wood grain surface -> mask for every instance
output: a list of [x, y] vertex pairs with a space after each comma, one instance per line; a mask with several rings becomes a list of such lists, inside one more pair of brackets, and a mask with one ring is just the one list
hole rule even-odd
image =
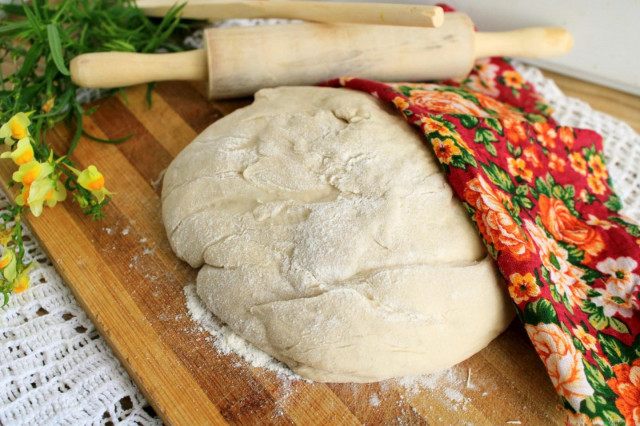
[[[29, 226], [57, 269], [125, 367], [161, 417], [168, 424], [452, 424], [562, 424], [563, 414], [554, 390], [542, 364], [517, 321], [485, 349], [457, 366], [438, 374], [411, 380], [392, 380], [370, 384], [320, 384], [281, 378], [269, 371], [250, 366], [237, 356], [218, 353], [205, 332], [189, 319], [182, 287], [195, 282], [196, 271], [176, 258], [170, 249], [161, 221], [160, 200], [160, 176], [176, 154], [211, 123], [250, 101], [207, 102], [204, 85], [171, 82], [159, 84], [153, 94], [153, 107], [148, 109], [145, 102], [145, 86], [127, 89], [128, 104], [121, 97], [108, 99], [86, 123], [87, 131], [99, 137], [117, 139], [134, 132], [136, 136], [117, 147], [82, 139], [73, 157], [83, 168], [94, 163], [106, 176], [108, 188], [117, 194], [105, 209], [107, 219], [92, 222], [70, 201], [46, 211], [39, 219], [27, 218]], [[64, 127], [58, 127], [48, 135], [57, 152], [64, 152], [71, 136]], [[14, 168], [9, 161], [0, 162], [0, 177], [4, 190]], [[637, 105], [638, 98], [632, 96], [630, 103]]]

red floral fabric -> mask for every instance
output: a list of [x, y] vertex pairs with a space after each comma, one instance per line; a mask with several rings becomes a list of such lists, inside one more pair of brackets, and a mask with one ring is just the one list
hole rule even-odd
[[392, 103], [407, 120], [421, 129], [443, 168], [451, 185], [462, 201], [497, 265], [528, 334], [569, 414], [572, 423], [640, 424], [640, 309], [638, 290], [640, 282], [640, 228], [619, 213], [622, 204], [613, 190], [602, 152], [602, 138], [593, 131], [557, 125], [550, 115], [550, 109], [536, 92], [504, 58], [477, 61], [470, 75], [464, 79], [437, 83], [406, 83], [384, 84], [355, 78], [334, 80], [329, 85], [361, 90]]

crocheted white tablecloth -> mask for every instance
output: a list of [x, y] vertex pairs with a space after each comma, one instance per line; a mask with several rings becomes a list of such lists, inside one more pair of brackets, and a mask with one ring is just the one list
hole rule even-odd
[[[24, 424], [159, 424], [160, 422], [124, 369], [76, 301], [38, 244], [26, 232], [27, 261], [34, 261], [36, 265], [31, 274], [32, 289], [12, 296], [8, 306], [0, 310], [0, 423], [5, 425]], [[640, 178], [637, 166], [640, 162], [640, 136], [628, 125], [606, 114], [592, 110], [585, 102], [564, 96], [554, 82], [544, 77], [538, 69], [516, 63], [517, 68], [539, 91], [555, 110], [554, 116], [561, 124], [592, 129], [605, 137], [605, 153], [614, 185], [625, 206], [625, 213], [636, 220], [640, 220]], [[0, 206], [6, 205], [4, 194], [0, 194]]]

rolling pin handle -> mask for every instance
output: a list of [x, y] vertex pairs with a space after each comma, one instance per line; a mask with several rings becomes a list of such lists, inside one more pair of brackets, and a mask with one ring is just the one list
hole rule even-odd
[[160, 54], [147, 54], [124, 52], [104, 52], [90, 53], [77, 56], [70, 63], [71, 78], [73, 83], [81, 87], [94, 88], [112, 88], [129, 86], [157, 81], [178, 80], [208, 80], [206, 52], [202, 49], [184, 52]]
[[550, 57], [562, 55], [570, 50], [573, 44], [573, 38], [571, 34], [563, 28], [551, 27], [534, 27], [517, 30], [502, 32], [480, 32], [476, 33], [476, 39], [475, 58], [484, 58], [496, 56], [521, 57], [531, 58]]

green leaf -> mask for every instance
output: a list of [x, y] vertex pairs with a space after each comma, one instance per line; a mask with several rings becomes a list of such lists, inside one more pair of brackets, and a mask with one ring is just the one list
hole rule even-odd
[[90, 139], [91, 139], [97, 142], [105, 144], [111, 144], [116, 145], [125, 142], [130, 139], [134, 136], [134, 132], [124, 137], [123, 138], [110, 140], [111, 139], [103, 139], [95, 136], [89, 133], [84, 130], [82, 130], [82, 134]]
[[486, 149], [488, 153], [495, 157], [497, 157], [497, 151], [494, 145], [490, 143], [486, 143], [485, 145], [485, 149]]
[[466, 114], [460, 114], [455, 116], [459, 118], [461, 124], [466, 128], [469, 129], [473, 128], [477, 126], [479, 122], [478, 118], [472, 115]]
[[513, 155], [517, 158], [521, 156], [522, 152], [522, 149], [519, 145], [514, 151]]
[[572, 185], [566, 185], [564, 188], [563, 200], [564, 199], [573, 199], [575, 196], [575, 187]]
[[597, 279], [602, 277], [602, 274], [598, 271], [597, 270], [588, 268], [583, 266], [582, 269], [585, 271], [581, 278], [588, 283], [590, 283]]
[[605, 379], [609, 379], [613, 377], [615, 375], [609, 363], [604, 359], [597, 354], [595, 353], [591, 353]]
[[588, 314], [590, 314], [594, 313], [598, 311], [599, 307], [594, 304], [590, 301], [585, 299], [582, 303], [581, 308], [582, 311]]
[[529, 113], [528, 114], [524, 114], [525, 118], [530, 122], [532, 123], [541, 122], [546, 122], [547, 120], [548, 119], [544, 116], [539, 114], [535, 114]]
[[570, 302], [567, 294], [565, 294], [562, 298], [563, 303], [565, 307], [569, 312], [569, 313], [573, 315], [574, 313], [573, 307], [572, 306]]
[[516, 189], [516, 193], [517, 195], [526, 196], [529, 190], [529, 188], [527, 184], [521, 184], [523, 185], [519, 185]]
[[[592, 414], [591, 415], [590, 417], [592, 417], [596, 414], [596, 410], [595, 399], [593, 396], [588, 396], [583, 402], [583, 403], [588, 413]], [[586, 410], [580, 410], [583, 412]]]
[[66, 76], [71, 75], [64, 61], [58, 28], [55, 24], [47, 24], [47, 31], [49, 46], [51, 50], [51, 54], [54, 62], [59, 72]]
[[501, 123], [498, 119], [489, 117], [485, 119], [485, 123], [486, 123], [500, 135], [502, 136], [504, 134], [503, 131], [503, 127]]
[[533, 202], [528, 198], [524, 196], [517, 195], [513, 197], [514, 202], [520, 204], [523, 208], [528, 209], [532, 209], [534, 206]]
[[561, 270], [561, 267], [557, 259], [557, 258], [553, 252], [551, 252], [549, 258], [550, 261], [552, 265], [556, 267], [559, 270]]
[[25, 55], [23, 63], [20, 69], [17, 74], [18, 77], [22, 78], [26, 76], [30, 72], [34, 71], [36, 63], [40, 57], [42, 53], [42, 48], [40, 45], [34, 44], [29, 49], [27, 54]]
[[583, 358], [584, 371], [589, 382], [597, 394], [604, 394], [611, 393], [611, 391], [607, 385], [604, 378], [599, 369], [594, 366]]
[[511, 194], [515, 193], [515, 186], [509, 175], [495, 163], [489, 162], [488, 166], [481, 164], [483, 170], [491, 181], [500, 188]]
[[625, 419], [621, 417], [618, 413], [618, 412], [611, 410], [603, 410], [602, 412], [603, 420], [605, 420], [605, 424], [613, 425], [618, 424], [625, 424]]
[[630, 332], [628, 328], [625, 323], [618, 319], [614, 317], [610, 317], [609, 320], [609, 324], [613, 329], [622, 334], [629, 334]]
[[543, 194], [549, 197], [551, 196], [551, 190], [544, 180], [540, 177], [537, 177], [535, 181], [535, 185], [537, 190], [540, 194]]
[[407, 97], [410, 97], [412, 88], [410, 86], [402, 85], [401, 87], [400, 85], [397, 89], [401, 94]]
[[598, 310], [598, 311], [590, 315], [589, 314], [588, 320], [591, 325], [597, 330], [601, 330], [605, 329], [608, 325], [608, 321], [607, 318], [601, 310]]
[[623, 208], [622, 203], [620, 199], [617, 195], [613, 194], [612, 194], [604, 204], [609, 210], [616, 212], [620, 211]]
[[482, 128], [480, 128], [476, 130], [474, 137], [474, 141], [477, 143], [481, 143], [486, 145], [488, 143], [497, 141], [497, 139], [492, 131], [488, 129]]
[[625, 345], [617, 338], [603, 333], [598, 333], [598, 339], [602, 348], [610, 363], [614, 366], [620, 364], [629, 364], [636, 357], [633, 349]]
[[539, 300], [526, 306], [524, 313], [525, 323], [533, 325], [538, 325], [539, 323], [550, 324], [558, 324], [558, 319], [557, 314], [552, 305], [547, 299], [540, 299]]

